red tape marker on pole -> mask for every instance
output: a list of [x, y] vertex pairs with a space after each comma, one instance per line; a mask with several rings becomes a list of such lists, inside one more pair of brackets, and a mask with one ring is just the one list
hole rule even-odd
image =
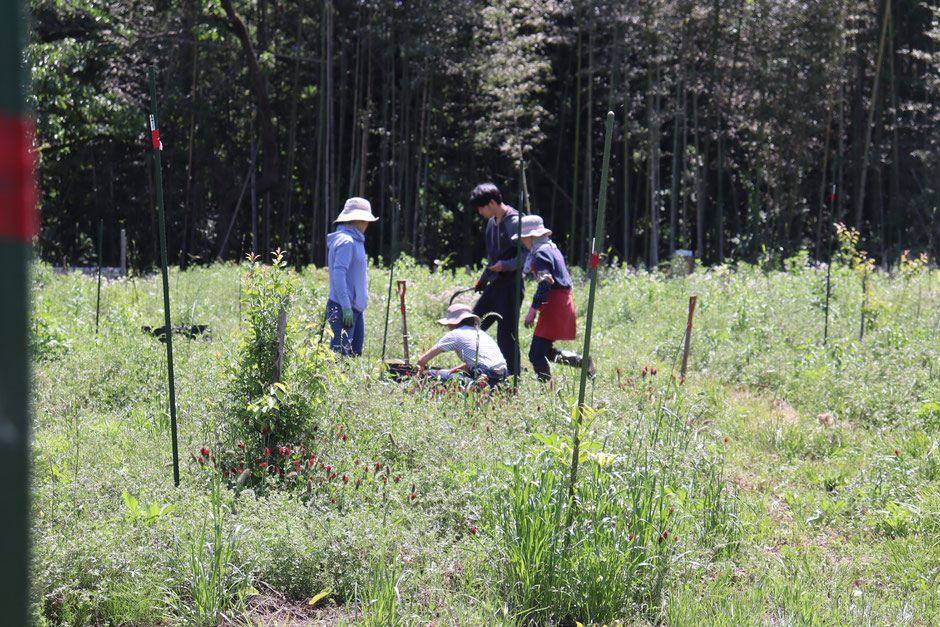
[[150, 124], [151, 130], [152, 146], [154, 150], [162, 150], [163, 146], [159, 135], [159, 130], [156, 126], [154, 115], [150, 115]]
[[32, 141], [34, 126], [30, 120], [6, 115], [0, 115], [0, 238], [29, 243], [38, 232], [38, 217], [35, 209], [37, 197], [34, 175], [35, 165], [35, 155], [32, 149]]

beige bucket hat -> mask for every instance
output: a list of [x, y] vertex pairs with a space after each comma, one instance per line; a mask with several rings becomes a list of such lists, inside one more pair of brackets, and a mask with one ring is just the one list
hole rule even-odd
[[378, 220], [372, 213], [370, 202], [364, 198], [358, 197], [353, 197], [346, 200], [342, 211], [333, 223], [347, 222], [359, 220], [370, 222]]
[[[552, 231], [544, 226], [543, 219], [537, 215], [528, 215], [522, 217], [521, 224], [521, 237], [529, 236], [538, 237], [544, 235], [551, 235]], [[514, 233], [511, 237], [512, 241], [518, 239], [518, 234]]]
[[474, 314], [471, 308], [467, 304], [457, 303], [449, 306], [445, 317], [436, 321], [441, 325], [456, 325], [468, 318], [473, 318], [479, 324], [480, 318]]

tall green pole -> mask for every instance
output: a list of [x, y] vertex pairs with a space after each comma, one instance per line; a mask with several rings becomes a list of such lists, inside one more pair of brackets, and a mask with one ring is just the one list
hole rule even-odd
[[[570, 493], [573, 497], [576, 481], [579, 453], [579, 434], [582, 418], [588, 373], [588, 366], [590, 359], [590, 345], [599, 259], [598, 247], [603, 247], [607, 189], [607, 185], [614, 118], [614, 113], [609, 110], [606, 120], [605, 140], [598, 205], [598, 213], [596, 218], [595, 235], [591, 245], [591, 256], [590, 260], [591, 278], [582, 357], [580, 382], [578, 402], [575, 412], [572, 461], [571, 466]], [[569, 508], [569, 525], [572, 512]]]
[[28, 625], [29, 525], [29, 388], [30, 382], [27, 337], [28, 321], [28, 272], [32, 239], [37, 231], [35, 206], [36, 194], [32, 145], [33, 122], [25, 115], [24, 98], [25, 72], [21, 65], [24, 27], [25, 1], [0, 2], [0, 97], [0, 268], [0, 291], [6, 300], [0, 310], [0, 456], [4, 477], [0, 484], [0, 500], [4, 513], [0, 517], [0, 622], [12, 625]]
[[520, 174], [518, 207], [516, 257], [517, 261], [516, 282], [514, 293], [514, 311], [515, 321], [514, 330], [516, 351], [517, 355], [511, 358], [516, 359], [513, 375], [513, 391], [518, 390], [518, 379], [521, 368], [521, 353], [519, 327], [523, 269], [523, 260], [521, 255], [522, 245], [521, 235], [522, 231], [522, 218], [524, 198], [524, 162], [520, 156], [519, 164]]
[[166, 241], [161, 163], [161, 156], [162, 144], [160, 140], [157, 112], [157, 101], [155, 85], [155, 72], [154, 67], [150, 65], [149, 72], [151, 103], [150, 126], [152, 139], [155, 175], [155, 182], [158, 210], [158, 225], [161, 255], [161, 263], [164, 303], [169, 394], [174, 480], [175, 486], [179, 485], [179, 471], [177, 437], [177, 424], [175, 394], [172, 341], [173, 337], [170, 308]]

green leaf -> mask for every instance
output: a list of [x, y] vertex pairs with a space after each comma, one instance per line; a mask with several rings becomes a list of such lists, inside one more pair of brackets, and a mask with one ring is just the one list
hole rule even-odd
[[307, 605], [314, 605], [332, 592], [328, 589], [324, 589], [312, 598], [310, 600]]

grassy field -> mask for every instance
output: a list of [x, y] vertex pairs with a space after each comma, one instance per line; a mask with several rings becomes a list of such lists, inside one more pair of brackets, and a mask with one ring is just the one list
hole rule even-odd
[[[388, 269], [372, 268], [365, 351], [361, 359], [337, 362], [318, 342], [327, 279], [324, 269], [293, 271], [248, 263], [170, 273], [173, 323], [209, 325], [209, 332], [194, 339], [174, 336], [181, 483], [174, 487], [165, 346], [140, 329], [164, 324], [160, 276], [105, 281], [95, 333], [96, 280], [78, 273], [59, 275], [41, 263], [33, 267], [34, 428], [32, 441], [33, 611], [39, 625], [305, 625], [634, 625], [927, 625], [940, 623], [940, 273], [914, 262], [883, 274], [859, 265], [833, 266], [828, 341], [823, 343], [826, 272], [795, 258], [783, 273], [748, 265], [702, 269], [681, 278], [608, 267], [599, 278], [592, 345], [599, 373], [589, 386], [575, 499], [569, 499], [572, 414], [577, 395], [577, 371], [557, 366], [551, 389], [524, 372], [516, 394], [434, 388], [384, 379], [380, 366]], [[394, 276], [406, 279], [413, 356], [430, 347], [442, 331], [435, 324], [453, 290], [473, 284], [473, 274], [421, 267], [402, 258]], [[272, 387], [273, 329], [278, 303], [286, 303], [288, 343], [281, 383]], [[688, 375], [678, 381], [689, 295], [698, 296]], [[386, 356], [402, 357], [400, 318], [392, 303]], [[588, 290], [584, 275], [575, 270], [575, 301], [582, 330]], [[532, 335], [523, 332], [523, 356]]]

